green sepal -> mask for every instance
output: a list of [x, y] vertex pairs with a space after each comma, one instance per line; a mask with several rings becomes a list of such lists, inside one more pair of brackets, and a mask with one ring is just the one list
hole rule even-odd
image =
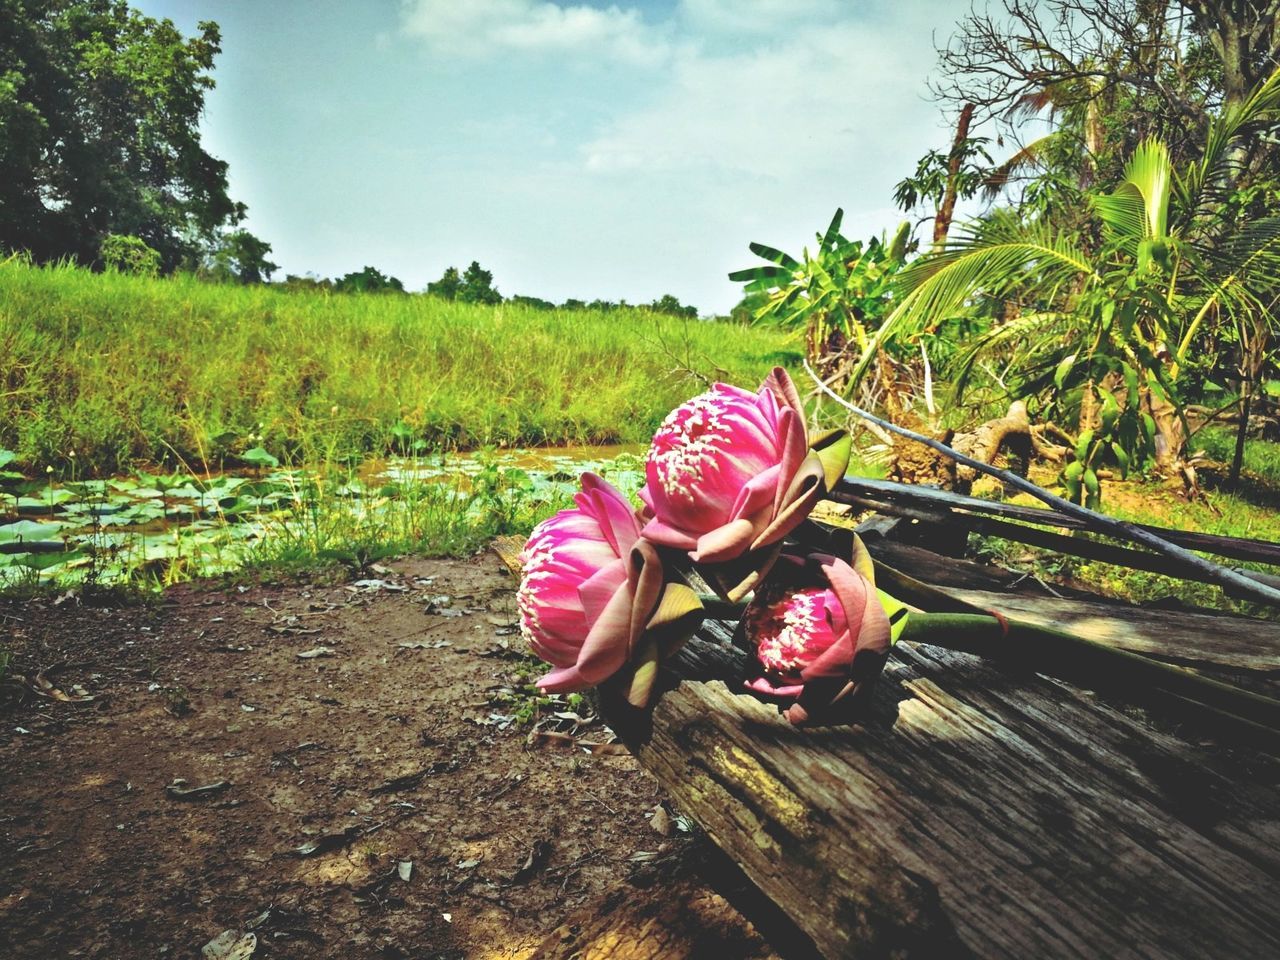
[[658, 673], [660, 661], [659, 643], [650, 640], [645, 642], [631, 666], [631, 675], [628, 680], [624, 695], [628, 703], [637, 708], [643, 708], [648, 705]]
[[909, 617], [909, 606], [881, 589], [877, 589], [877, 596], [888, 618], [891, 630], [890, 639], [890, 644], [896, 644], [904, 631]]
[[835, 429], [816, 434], [811, 441], [810, 448], [817, 456], [823, 468], [825, 490], [829, 492], [835, 489], [836, 485], [846, 474], [851, 454], [851, 437], [847, 430]]

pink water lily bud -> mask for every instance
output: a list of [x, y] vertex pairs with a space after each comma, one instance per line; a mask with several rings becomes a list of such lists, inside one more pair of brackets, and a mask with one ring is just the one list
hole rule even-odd
[[[811, 445], [799, 397], [786, 371], [776, 367], [756, 393], [720, 383], [671, 411], [655, 435], [646, 459], [646, 485], [639, 493], [647, 508], [643, 537], [656, 544], [686, 551], [695, 563], [726, 564], [778, 543], [806, 518], [819, 498], [845, 473], [849, 454], [848, 436], [841, 431], [824, 434]], [[749, 591], [768, 562], [747, 563], [725, 583], [713, 583], [733, 599]]]
[[690, 636], [701, 621], [701, 603], [685, 584], [668, 581], [654, 546], [640, 539], [641, 525], [632, 506], [620, 492], [595, 474], [585, 473], [573, 508], [562, 511], [535, 527], [520, 556], [522, 580], [517, 597], [522, 632], [536, 654], [554, 668], [536, 681], [540, 689], [552, 693], [571, 692], [595, 686], [624, 671], [629, 674], [628, 699], [638, 706], [647, 701], [658, 661]]
[[851, 718], [865, 702], [875, 679], [882, 671], [891, 643], [891, 627], [870, 575], [870, 563], [859, 545], [854, 567], [835, 557], [815, 557], [806, 562], [785, 556], [750, 603], [743, 617], [744, 633], [756, 652], [747, 689], [786, 705], [786, 716], [794, 725]]

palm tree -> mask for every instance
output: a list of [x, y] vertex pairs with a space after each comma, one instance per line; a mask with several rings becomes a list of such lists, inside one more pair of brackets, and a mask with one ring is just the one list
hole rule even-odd
[[1202, 158], [1181, 172], [1174, 169], [1164, 143], [1150, 138], [1134, 151], [1114, 192], [1089, 194], [1096, 229], [1082, 233], [1057, 228], [1051, 220], [1027, 218], [1003, 209], [952, 238], [944, 248], [913, 263], [899, 278], [905, 295], [863, 352], [849, 379], [854, 387], [881, 346], [892, 339], [911, 335], [986, 300], [1013, 302], [1018, 306], [1016, 319], [994, 327], [967, 347], [952, 370], [961, 391], [978, 357], [1002, 356], [1012, 376], [1010, 387], [1019, 397], [1047, 393], [1059, 408], [1081, 406], [1086, 414], [1076, 478], [1089, 485], [1091, 462], [1103, 455], [1125, 467], [1153, 460], [1166, 469], [1181, 461], [1186, 433], [1179, 388], [1188, 369], [1201, 366], [1223, 336], [1251, 345], [1254, 355], [1265, 346], [1280, 288], [1280, 216], [1241, 225], [1230, 222], [1222, 200], [1233, 143], [1250, 127], [1280, 115], [1280, 74], [1278, 70], [1245, 102], [1224, 111], [1211, 125]]

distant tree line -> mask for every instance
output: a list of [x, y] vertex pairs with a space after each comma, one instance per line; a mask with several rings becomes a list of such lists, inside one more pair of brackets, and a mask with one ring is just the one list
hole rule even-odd
[[[697, 307], [682, 304], [676, 296], [666, 294], [648, 303], [629, 304], [625, 301], [567, 299], [560, 304], [538, 297], [525, 295], [503, 296], [495, 286], [492, 272], [483, 268], [478, 261], [472, 261], [464, 271], [450, 265], [439, 279], [427, 284], [424, 294], [456, 302], [490, 305], [506, 303], [537, 309], [608, 311], [623, 309], [639, 309], [667, 315], [694, 318], [698, 315]], [[280, 286], [288, 290], [323, 290], [339, 293], [376, 293], [409, 294], [402, 281], [371, 266], [365, 266], [362, 270], [331, 279], [309, 276], [288, 275]]]

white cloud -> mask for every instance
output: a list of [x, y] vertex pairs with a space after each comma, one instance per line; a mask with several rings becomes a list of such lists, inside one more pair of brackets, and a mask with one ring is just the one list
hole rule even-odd
[[690, 29], [702, 33], [708, 32], [732, 34], [779, 34], [801, 24], [814, 22], [820, 18], [824, 20], [839, 20], [843, 11], [839, 0], [680, 0], [677, 10], [677, 18]]
[[515, 52], [576, 56], [613, 60], [641, 66], [660, 66], [672, 51], [662, 29], [646, 24], [637, 9], [601, 8], [585, 5], [565, 5], [537, 0], [405, 0], [401, 27], [407, 35], [425, 41], [436, 54], [480, 57]]
[[666, 90], [650, 104], [616, 118], [610, 126], [583, 148], [585, 166], [592, 171], [711, 169], [797, 183], [822, 171], [868, 164], [890, 155], [900, 157], [904, 141], [931, 142], [937, 138], [936, 109], [910, 88], [913, 78], [923, 94], [923, 67], [918, 44], [905, 44], [881, 29], [847, 22], [790, 31], [784, 43], [772, 42], [721, 55], [686, 50], [674, 59]]
[[[634, 5], [591, 7], [530, 0], [473, 0], [452, 4], [415, 0], [405, 6], [404, 30], [442, 56], [470, 56], [485, 67], [470, 74], [481, 84], [495, 59], [526, 59], [555, 75], [583, 62], [615, 65], [608, 84], [575, 85], [572, 107], [520, 111], [514, 120], [500, 109], [460, 131], [455, 142], [489, 150], [484, 168], [452, 184], [462, 212], [436, 211], [429, 218], [458, 223], [448, 243], [493, 251], [481, 259], [512, 289], [558, 299], [566, 296], [649, 299], [667, 290], [705, 309], [726, 310], [742, 293], [725, 274], [753, 262], [747, 242], [758, 239], [794, 251], [811, 242], [838, 205], [846, 209], [845, 234], [854, 238], [894, 228], [903, 216], [891, 202], [893, 186], [928, 148], [948, 142], [936, 105], [927, 101], [924, 80], [934, 63], [932, 32], [938, 25], [937, 0], [679, 0], [662, 21], [645, 20]], [[509, 143], [543, 143], [532, 163], [529, 148], [510, 154]], [[549, 267], [541, 255], [550, 246], [567, 252]]]

